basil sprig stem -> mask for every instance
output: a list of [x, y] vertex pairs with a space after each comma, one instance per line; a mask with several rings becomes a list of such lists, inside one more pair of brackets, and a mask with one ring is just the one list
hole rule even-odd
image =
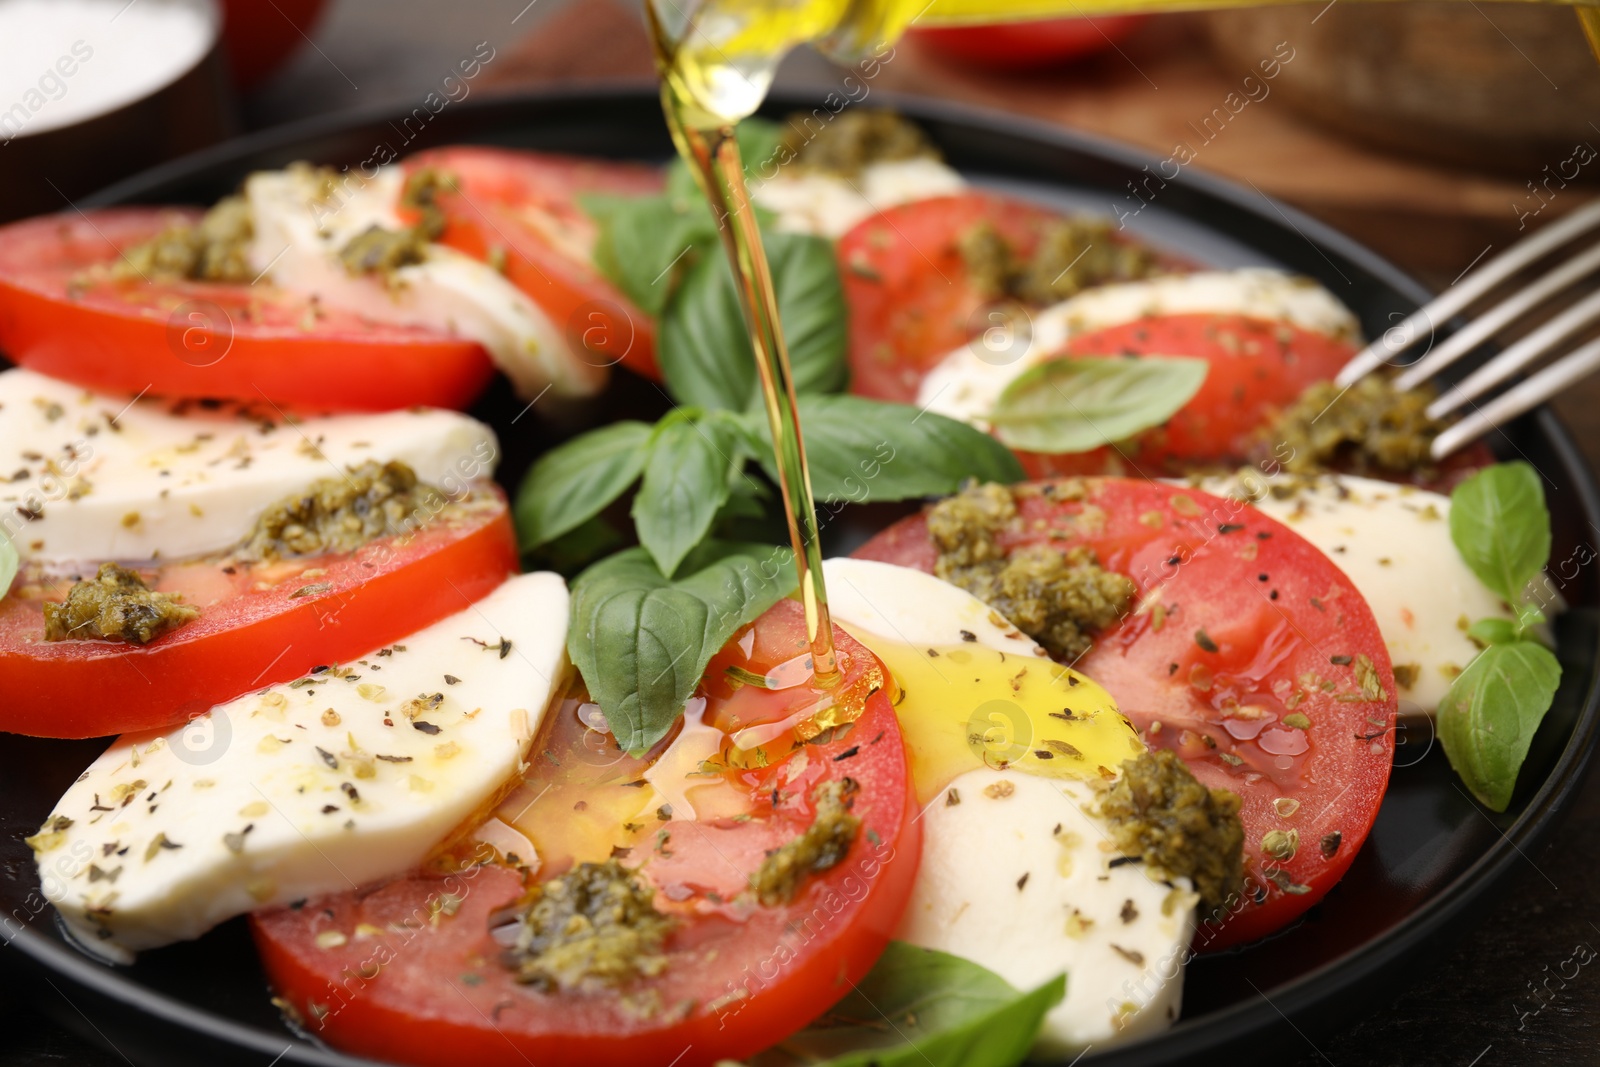
[[1535, 732], [1552, 704], [1561, 676], [1561, 666], [1551, 651], [1538, 641], [1533, 628], [1545, 620], [1541, 611], [1526, 600], [1526, 589], [1545, 567], [1551, 549], [1550, 523], [1540, 476], [1529, 464], [1517, 462], [1488, 467], [1460, 484], [1452, 494], [1450, 529], [1454, 546], [1480, 581], [1515, 609], [1517, 620], [1483, 619], [1472, 624], [1467, 634], [1485, 647], [1452, 683], [1438, 710], [1438, 736], [1452, 766], [1476, 798], [1495, 812], [1506, 810]]

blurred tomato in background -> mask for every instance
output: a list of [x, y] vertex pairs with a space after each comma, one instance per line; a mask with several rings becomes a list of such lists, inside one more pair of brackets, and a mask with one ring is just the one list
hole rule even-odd
[[305, 43], [325, 6], [327, 0], [221, 0], [225, 15], [224, 30], [224, 45], [235, 87], [241, 91], [247, 90], [262, 81], [275, 70], [300, 46]]
[[980, 26], [913, 29], [909, 36], [930, 50], [943, 56], [975, 66], [1005, 69], [1041, 69], [1096, 55], [1128, 37], [1148, 17], [1140, 14], [1092, 18], [1069, 18]]

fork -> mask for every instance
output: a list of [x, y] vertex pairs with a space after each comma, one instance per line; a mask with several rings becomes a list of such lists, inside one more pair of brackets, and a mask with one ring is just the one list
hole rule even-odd
[[[1472, 410], [1433, 441], [1431, 455], [1438, 461], [1507, 421], [1544, 402], [1600, 368], [1600, 337], [1572, 349], [1558, 360], [1479, 406], [1474, 401], [1600, 317], [1599, 290], [1582, 298], [1512, 344], [1432, 402], [1425, 413], [1439, 419], [1471, 403]], [[1516, 272], [1600, 226], [1600, 203], [1598, 199], [1516, 244], [1458, 282], [1379, 337], [1347, 363], [1334, 380], [1344, 389], [1402, 354], [1424, 337], [1431, 339], [1435, 326], [1457, 315]], [[1599, 241], [1493, 307], [1409, 364], [1394, 380], [1396, 390], [1415, 388], [1539, 305], [1600, 269]]]

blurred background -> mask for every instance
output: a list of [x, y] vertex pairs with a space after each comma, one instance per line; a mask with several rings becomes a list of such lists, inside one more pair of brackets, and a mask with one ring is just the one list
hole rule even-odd
[[[1480, 260], [1592, 199], [1600, 185], [1600, 71], [1569, 8], [1511, 3], [1361, 3], [1319, 0], [1266, 11], [1103, 18], [1014, 27], [912, 33], [873, 81], [872, 91], [916, 93], [979, 105], [1124, 141], [1174, 165], [1234, 178], [1341, 228], [1437, 288], [1445, 288]], [[653, 80], [638, 3], [613, 0], [81, 0], [0, 0], [0, 220], [61, 209], [119, 178], [241, 133], [359, 111], [407, 113], [441, 90], [452, 100], [550, 87]], [[1461, 1063], [1585, 1062], [1600, 1039], [1600, 984], [1590, 983], [1552, 1006], [1536, 1032], [1525, 1032], [1509, 1005], [1555, 956], [1554, 937], [1600, 935], [1600, 895], [1585, 857], [1559, 843], [1600, 835], [1600, 800], [1592, 788], [1549, 854], [1532, 857], [1556, 882], [1528, 874], [1469, 944], [1397, 1003], [1289, 1064]], [[0, 1067], [39, 1063], [101, 1066], [127, 1062], [35, 1021], [5, 1015], [14, 998], [0, 995]], [[1556, 406], [1600, 463], [1600, 393], [1593, 386]], [[778, 79], [781, 89], [828, 91], [842, 74], [812, 53], [788, 59]], [[124, 4], [112, 27], [103, 25], [106, 2]], [[93, 9], [79, 30], [61, 13]], [[50, 44], [28, 31], [53, 19]], [[475, 56], [477, 72], [463, 79], [460, 63]], [[1592, 888], [1558, 895], [1554, 882]]]
[[[1120, 139], [1212, 172], [1244, 180], [1341, 227], [1434, 282], [1449, 282], [1484, 249], [1570, 210], [1593, 194], [1600, 171], [1590, 144], [1600, 145], [1600, 73], [1568, 8], [1512, 3], [1320, 3], [1263, 11], [1103, 18], [1011, 27], [913, 32], [873, 87], [951, 98], [1068, 125]], [[81, 36], [103, 35], [101, 59], [84, 62], [78, 76], [114, 81], [124, 67], [165, 66], [167, 99], [117, 107], [116, 91], [64, 81], [62, 96], [32, 94], [44, 49], [5, 27], [44, 5], [93, 7], [93, 0], [0, 0], [0, 139], [0, 219], [55, 209], [122, 176], [235, 133], [360, 109], [410, 110], [475, 52], [486, 59], [480, 73], [451, 97], [546, 85], [650, 78], [651, 68], [637, 3], [599, 0], [332, 0], [132, 0], [113, 26], [99, 22]], [[186, 8], [217, 41], [200, 56], [165, 47], [160, 61], [110, 54], [131, 25]], [[789, 88], [836, 85], [840, 75], [813, 54], [801, 53], [786, 63], [778, 83]], [[1274, 57], [1276, 75], [1263, 78], [1259, 61]], [[31, 116], [11, 101], [39, 103]]]

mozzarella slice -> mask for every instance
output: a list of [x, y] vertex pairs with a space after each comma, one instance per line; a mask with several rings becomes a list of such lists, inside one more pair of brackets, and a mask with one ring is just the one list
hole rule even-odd
[[536, 397], [546, 386], [563, 395], [590, 395], [604, 386], [608, 374], [604, 366], [570, 347], [562, 330], [537, 304], [491, 266], [442, 245], [429, 245], [425, 261], [397, 269], [389, 280], [350, 275], [337, 255], [347, 242], [373, 226], [396, 230], [404, 226], [396, 212], [404, 182], [402, 169], [391, 165], [366, 182], [351, 174], [331, 196], [312, 170], [298, 169], [253, 173], [244, 185], [256, 232], [249, 255], [253, 268], [268, 274], [274, 284], [381, 322], [428, 328], [480, 342], [524, 397]]
[[1306, 278], [1262, 267], [1158, 277], [1142, 281], [1095, 286], [1033, 315], [1024, 335], [995, 352], [981, 344], [968, 344], [951, 353], [926, 376], [919, 390], [918, 405], [926, 410], [983, 426], [1006, 386], [1024, 371], [1060, 352], [1073, 336], [1150, 316], [1195, 313], [1234, 314], [1287, 323], [1335, 337], [1357, 338], [1360, 326], [1350, 311], [1321, 286]]
[[1163, 1029], [1176, 1019], [1181, 1008], [1182, 976], [1194, 930], [1195, 893], [1156, 882], [1137, 863], [1113, 867], [1102, 820], [1093, 814], [1095, 794], [1089, 784], [981, 768], [962, 775], [924, 812], [922, 862], [910, 902], [895, 937], [967, 958], [991, 970], [1018, 988], [1032, 988], [1066, 971], [1066, 998], [1047, 1015], [1033, 1052], [1039, 1057], [1065, 1056], [1091, 1045], [1098, 1047]]
[[412, 869], [457, 830], [494, 803], [516, 776], [548, 703], [559, 690], [565, 671], [568, 592], [559, 576], [541, 572], [512, 579], [477, 605], [355, 663], [239, 698], [171, 733], [122, 737], [65, 793], [33, 844], [43, 887], [72, 933], [91, 953], [126, 962], [138, 951], [193, 938], [232, 916], [322, 893], [347, 890]]
[[[1112, 866], [1108, 830], [1096, 807], [1094, 782], [1039, 773], [1074, 761], [1054, 760], [1042, 765], [1020, 758], [1002, 772], [984, 767], [963, 772], [927, 801], [922, 818], [924, 845], [917, 881], [897, 938], [968, 958], [1026, 989], [1066, 971], [1067, 996], [1046, 1018], [1035, 1051], [1047, 1057], [1164, 1028], [1178, 1016], [1197, 899], [1183, 879], [1177, 890], [1151, 877], [1140, 863]], [[824, 563], [834, 621], [893, 664], [904, 648], [945, 647], [936, 663], [951, 661], [950, 646], [989, 648], [1015, 656], [1020, 670], [1045, 653], [975, 596], [924, 572], [873, 561], [834, 558]], [[1074, 737], [1090, 777], [1098, 781], [1098, 765], [1113, 769], [1143, 747], [1121, 717], [1101, 723], [1103, 738]], [[924, 714], [948, 698], [933, 679], [901, 679], [906, 693], [898, 708], [903, 721]], [[957, 697], [948, 717], [964, 726], [968, 711]], [[1092, 694], [1071, 699], [1077, 716], [1095, 701]], [[906, 722], [912, 748], [925, 734], [917, 724]], [[913, 768], [931, 766], [913, 751]]]
[[1433, 714], [1455, 675], [1476, 656], [1478, 649], [1465, 634], [1462, 622], [1488, 618], [1514, 619], [1514, 613], [1472, 573], [1455, 548], [1449, 532], [1450, 499], [1442, 494], [1367, 478], [1340, 476], [1263, 478], [1246, 473], [1238, 477], [1204, 479], [1198, 487], [1217, 494], [1250, 500], [1258, 509], [1289, 526], [1323, 551], [1347, 576], [1370, 605], [1395, 665], [1403, 712]]
[[784, 169], [754, 186], [752, 196], [757, 204], [778, 214], [777, 227], [780, 231], [838, 238], [868, 217], [900, 204], [961, 192], [968, 185], [958, 172], [938, 160], [927, 157], [878, 163], [866, 166], [858, 177], [849, 179], [831, 174]]
[[24, 558], [59, 562], [177, 558], [225, 550], [240, 541], [266, 507], [314, 482], [371, 460], [405, 462], [424, 481], [454, 495], [491, 474], [497, 454], [497, 441], [489, 427], [458, 413], [431, 409], [285, 420], [279, 412], [125, 399], [97, 394], [21, 368], [0, 372], [0, 525]]

